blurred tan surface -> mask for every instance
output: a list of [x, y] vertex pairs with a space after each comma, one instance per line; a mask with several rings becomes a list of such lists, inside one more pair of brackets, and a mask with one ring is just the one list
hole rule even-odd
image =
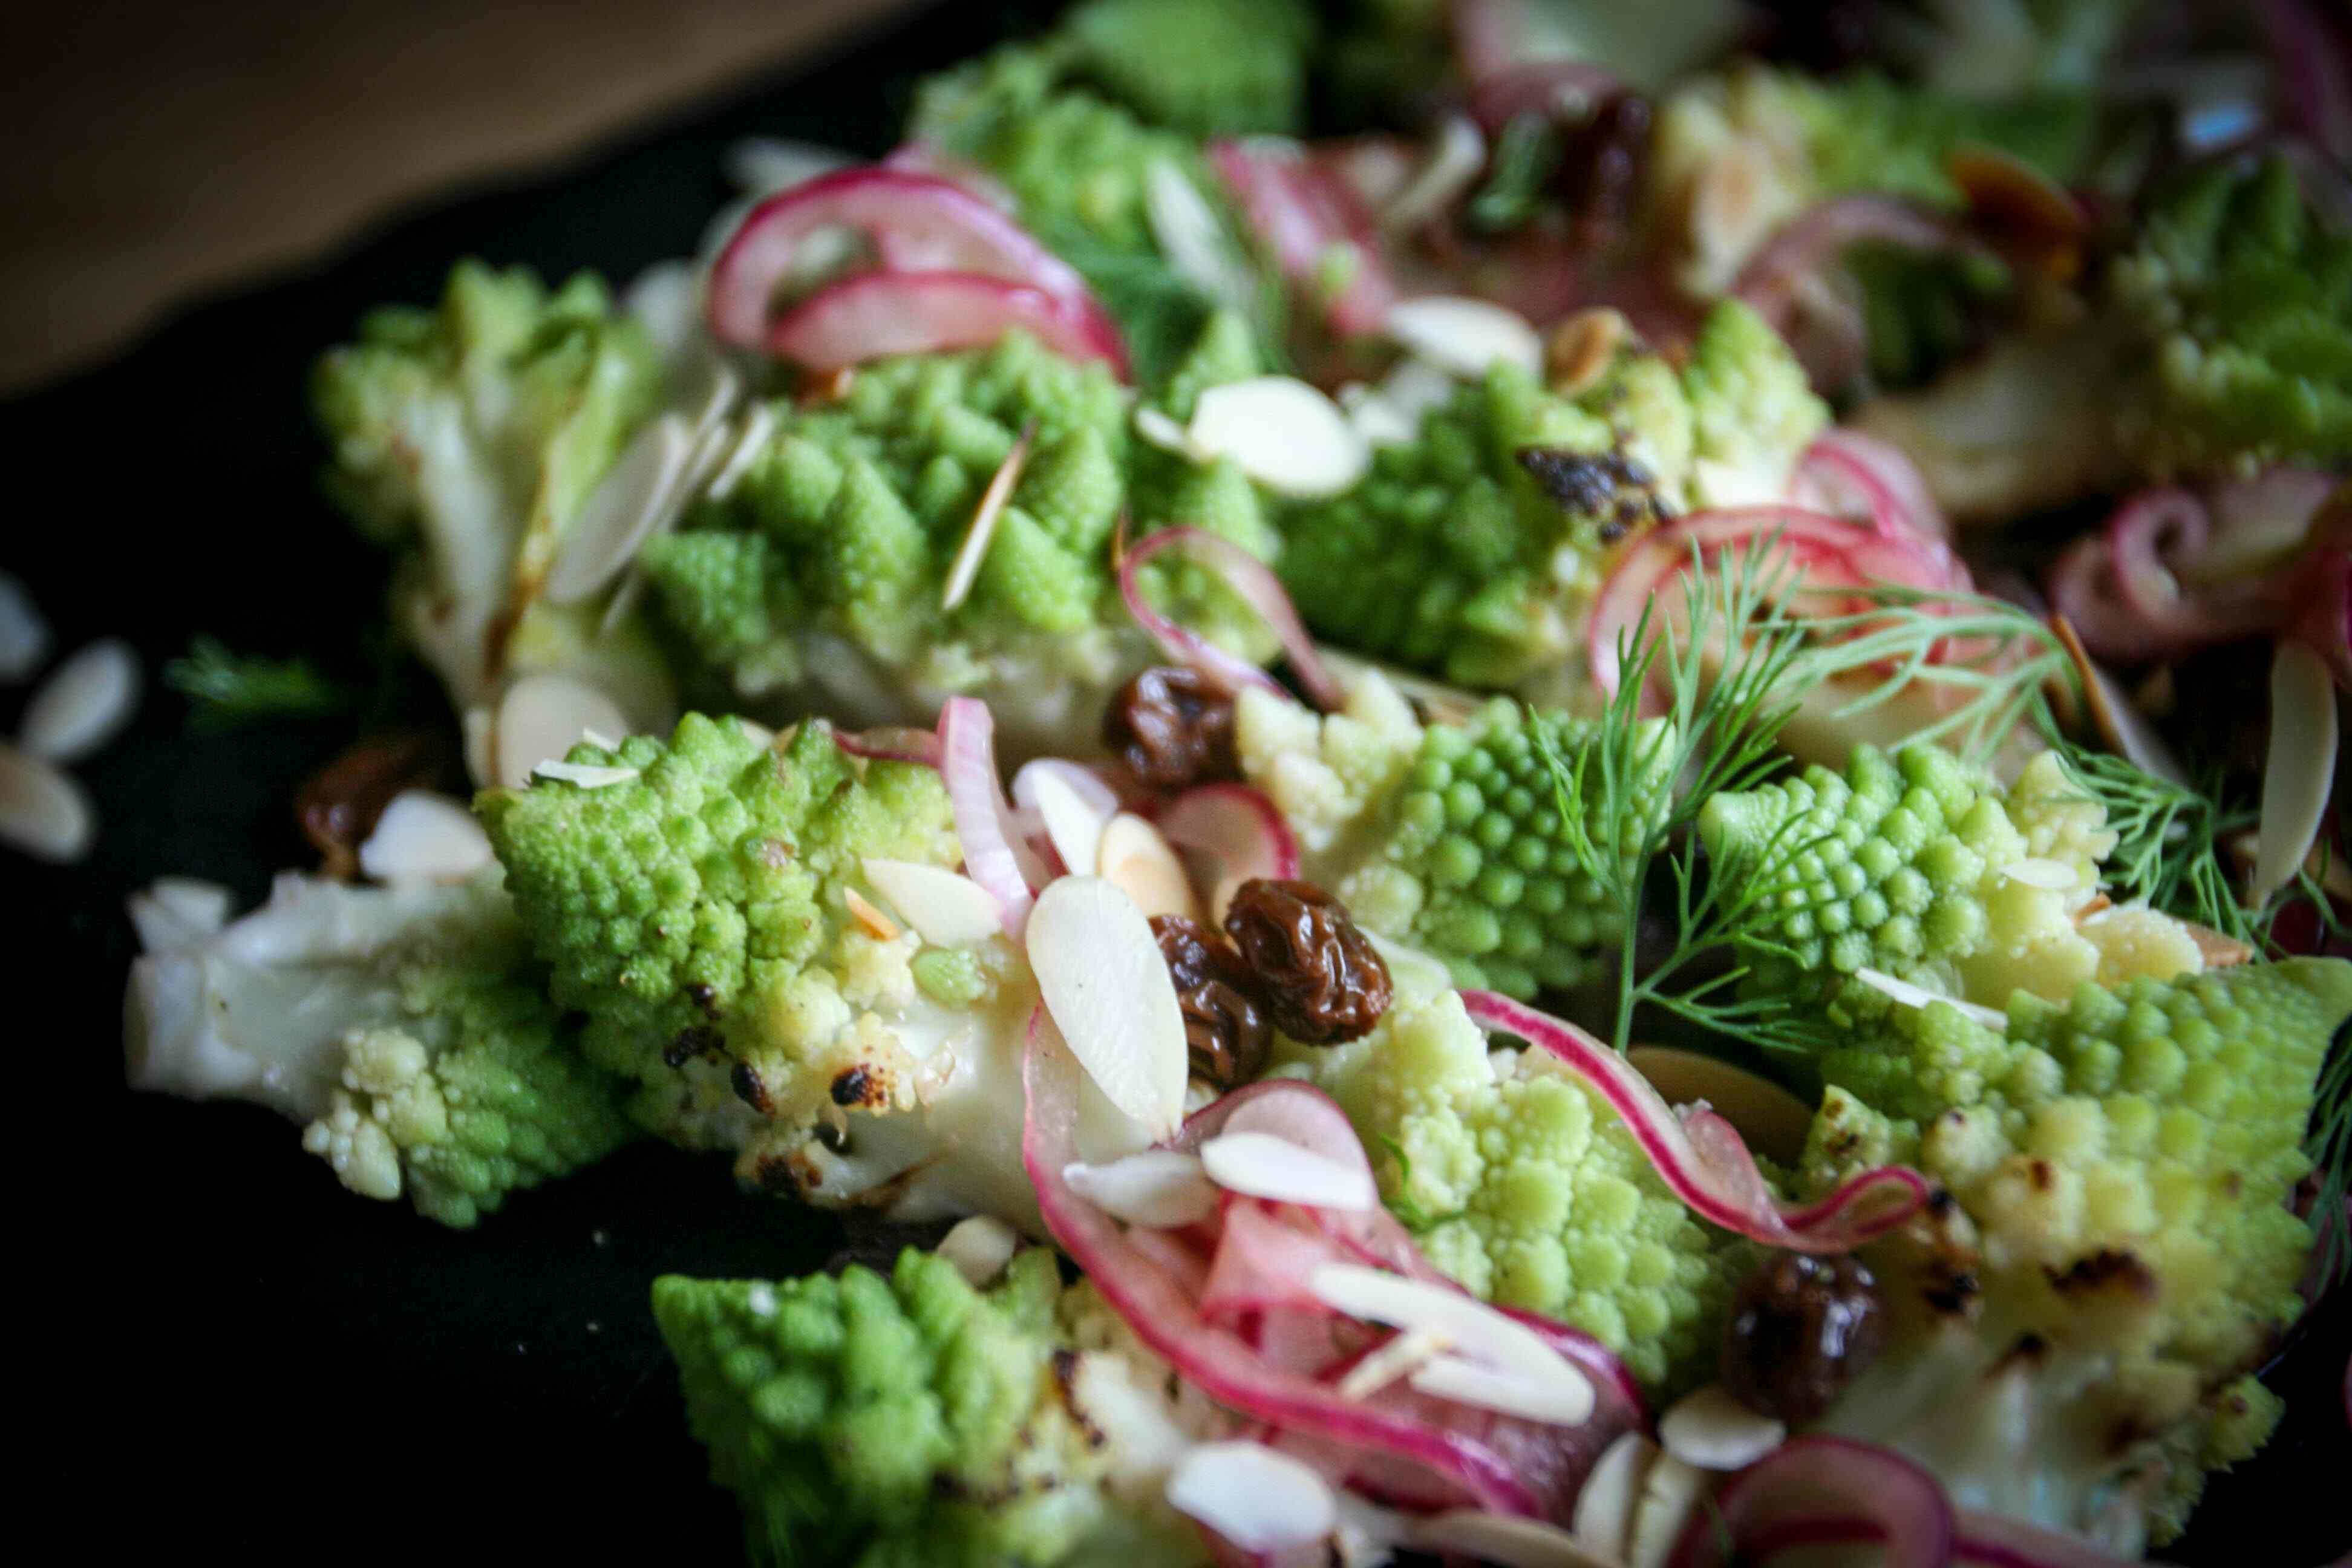
[[920, 3], [917, 0], [253, 0], [240, 5], [0, 3], [0, 102], [7, 105], [0, 186], [0, 391], [16, 389], [104, 354], [174, 301], [316, 254], [373, 219], [467, 177], [542, 165]]

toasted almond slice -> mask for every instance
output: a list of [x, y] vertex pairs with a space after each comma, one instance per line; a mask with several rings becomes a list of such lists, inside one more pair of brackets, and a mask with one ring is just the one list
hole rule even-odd
[[1358, 434], [1371, 447], [1408, 445], [1417, 438], [1418, 427], [1412, 420], [1379, 393], [1360, 384], [1349, 384], [1339, 389], [1338, 399]]
[[868, 856], [861, 864], [866, 878], [900, 917], [929, 944], [941, 947], [961, 947], [987, 940], [1001, 929], [1002, 909], [995, 897], [966, 876], [932, 865]]
[[724, 500], [764, 450], [773, 434], [778, 418], [772, 404], [758, 400], [744, 417], [738, 436], [729, 454], [709, 480], [705, 494], [713, 500]]
[[2210, 969], [2230, 967], [2252, 962], [2256, 955], [2256, 950], [2246, 942], [2195, 922], [2180, 921], [2181, 925], [2197, 948], [2206, 968]]
[[1696, 1468], [1715, 1471], [1737, 1470], [1760, 1458], [1780, 1446], [1788, 1434], [1785, 1423], [1759, 1414], [1740, 1404], [1721, 1384], [1715, 1384], [1698, 1389], [1672, 1406], [1659, 1421], [1659, 1438], [1666, 1452]]
[[0, 743], [0, 840], [35, 858], [57, 863], [69, 863], [84, 857], [95, 840], [96, 814], [86, 790], [71, 776], [47, 761]]
[[1070, 875], [1095, 877], [1099, 866], [1099, 844], [1109, 817], [1078, 794], [1078, 790], [1052, 768], [1041, 767], [1030, 775], [1034, 802], [1048, 838]]
[[1146, 216], [1158, 247], [1174, 271], [1214, 300], [1240, 308], [1248, 308], [1255, 286], [1245, 267], [1242, 265], [1222, 223], [1195, 184], [1171, 159], [1155, 159], [1145, 170], [1144, 195]]
[[1201, 1162], [1211, 1180], [1226, 1190], [1276, 1202], [1354, 1212], [1369, 1211], [1376, 1205], [1379, 1194], [1367, 1170], [1342, 1163], [1270, 1133], [1235, 1131], [1210, 1139], [1200, 1147]]
[[1338, 1506], [1332, 1489], [1315, 1470], [1297, 1460], [1258, 1443], [1236, 1440], [1196, 1445], [1175, 1465], [1167, 1480], [1165, 1497], [1171, 1507], [1205, 1525], [1234, 1546], [1246, 1552], [1270, 1553], [1307, 1545], [1328, 1535], [1338, 1523]]
[[1216, 1189], [1208, 1177], [1198, 1156], [1174, 1150], [1150, 1149], [1100, 1164], [1074, 1163], [1065, 1168], [1064, 1180], [1078, 1195], [1118, 1219], [1150, 1228], [1173, 1228], [1197, 1223], [1216, 1212]]
[[1432, 296], [1401, 301], [1391, 309], [1384, 322], [1386, 334], [1416, 354], [1454, 375], [1467, 380], [1482, 378], [1497, 363], [1519, 369], [1532, 379], [1542, 374], [1544, 353], [1542, 339], [1527, 319], [1504, 307], [1469, 297]]
[[604, 692], [569, 676], [543, 673], [523, 677], [510, 686], [499, 705], [494, 726], [492, 752], [498, 784], [520, 788], [542, 763], [562, 759], [587, 731], [625, 735], [631, 727], [618, 705]]
[[1640, 1045], [1628, 1051], [1628, 1059], [1672, 1105], [1705, 1102], [1732, 1123], [1750, 1146], [1791, 1167], [1801, 1156], [1812, 1122], [1812, 1111], [1801, 1099], [1773, 1081], [1711, 1056], [1673, 1047]]
[[976, 1215], [957, 1223], [940, 1240], [936, 1249], [939, 1256], [955, 1267], [970, 1285], [979, 1289], [997, 1279], [1020, 1246], [1020, 1237], [1009, 1225], [992, 1215]]
[[2338, 741], [2336, 695], [2328, 668], [2317, 654], [2297, 641], [2282, 641], [2275, 651], [2271, 674], [2271, 726], [2261, 801], [2256, 865], [2247, 895], [2249, 906], [2259, 910], [2292, 880], [2312, 849], [2323, 823], [2334, 776]]
[[1636, 1510], [1627, 1561], [1632, 1568], [1661, 1568], [1669, 1559], [1689, 1517], [1714, 1483], [1711, 1475], [1670, 1453], [1661, 1453], [1647, 1469]]
[[1622, 1433], [1601, 1456], [1577, 1494], [1571, 1529], [1578, 1542], [1611, 1563], [1622, 1562], [1629, 1548], [1633, 1523], [1647, 1471], [1660, 1452], [1658, 1445], [1639, 1430]]
[[2076, 887], [2082, 879], [2074, 868], [2054, 859], [2036, 857], [2026, 857], [2006, 863], [1998, 868], [2000, 876], [2022, 885], [2048, 890], [2062, 890]]
[[1034, 419], [1022, 431], [983, 491], [945, 582], [941, 603], [941, 612], [952, 612], [965, 600], [973, 585], [1000, 517], [1016, 488], [1035, 438], [1037, 425]]
[[1443, 121], [1427, 158], [1407, 184], [1383, 206], [1381, 216], [1382, 226], [1392, 230], [1409, 229], [1443, 211], [1475, 182], [1486, 161], [1486, 142], [1475, 120], [1456, 111]]
[[858, 926], [876, 940], [886, 942], [895, 939], [900, 932], [900, 927], [887, 914], [853, 888], [844, 889], [845, 905]]
[[604, 788], [633, 781], [640, 775], [640, 769], [631, 766], [606, 766], [547, 760], [536, 765], [532, 772], [532, 776], [569, 783], [584, 789]]
[[384, 883], [450, 882], [467, 879], [490, 863], [493, 850], [483, 828], [462, 803], [430, 791], [410, 789], [396, 795], [385, 806], [371, 834], [357, 850], [360, 868], [369, 877]]
[[1045, 1009], [1076, 1057], [1111, 1104], [1160, 1137], [1171, 1135], [1180, 1126], [1189, 1061], [1183, 1022], [1172, 979], [1145, 916], [1120, 889], [1097, 877], [1072, 875], [1049, 882], [1039, 895], [1027, 923], [1026, 948]]
[[30, 698], [23, 717], [19, 742], [26, 752], [57, 763], [74, 762], [101, 747], [129, 722], [136, 705], [140, 683], [139, 664], [130, 646], [120, 638], [107, 638], [87, 645], [65, 661]]
[[1604, 306], [1577, 311], [1554, 327], [1547, 345], [1546, 364], [1549, 384], [1555, 394], [1571, 397], [1591, 387], [1614, 362], [1620, 348], [1634, 334], [1628, 320], [1622, 312]]
[[1402, 1378], [1409, 1376], [1449, 1348], [1443, 1336], [1426, 1330], [1413, 1330], [1394, 1334], [1351, 1367], [1337, 1386], [1339, 1393], [1349, 1399], [1364, 1399]]
[[2094, 725], [2109, 749], [2148, 774], [2189, 788], [2192, 784], [2176, 754], [2111, 675], [2094, 660], [2066, 616], [2053, 615], [2049, 622], [2081, 679]]
[[12, 574], [0, 573], [0, 682], [16, 682], [28, 679], [40, 665], [49, 650], [50, 632], [22, 580]]
[[1900, 978], [1866, 966], [1856, 970], [1855, 978], [1904, 1005], [1921, 1009], [1938, 1002], [1944, 1003], [1988, 1027], [2005, 1030], [2007, 1015], [1992, 1008], [1954, 998], [1943, 996]]
[[1148, 443], [1196, 462], [1207, 461], [1207, 456], [1195, 446], [1183, 425], [1163, 411], [1142, 404], [1134, 410], [1132, 423], [1137, 434]]
[[1452, 1510], [1413, 1520], [1410, 1527], [1410, 1543], [1432, 1554], [1475, 1560], [1500, 1568], [1622, 1568], [1614, 1555], [1596, 1554], [1569, 1532], [1544, 1521], [1521, 1516], [1466, 1509]]
[[1405, 1330], [1421, 1330], [1438, 1334], [1487, 1363], [1541, 1385], [1572, 1384], [1582, 1386], [1584, 1406], [1589, 1415], [1592, 1399], [1591, 1381], [1529, 1329], [1459, 1290], [1359, 1265], [1330, 1262], [1318, 1267], [1308, 1283], [1317, 1297], [1341, 1313]]
[[1197, 921], [1202, 918], [1199, 903], [1181, 859], [1153, 824], [1124, 811], [1113, 816], [1103, 828], [1096, 849], [1098, 873], [1121, 888], [1147, 917], [1178, 916]]
[[1292, 376], [1261, 376], [1212, 387], [1201, 395], [1186, 433], [1191, 445], [1206, 455], [1230, 457], [1247, 476], [1286, 495], [1307, 500], [1333, 496], [1352, 488], [1370, 468], [1370, 447], [1336, 403], [1314, 386]]
[[683, 476], [698, 439], [693, 426], [682, 416], [667, 413], [640, 430], [582, 504], [565, 532], [544, 580], [541, 595], [551, 605], [563, 605], [586, 600], [621, 573], [656, 526], [666, 500]]
[[1591, 1384], [1580, 1376], [1534, 1380], [1453, 1354], [1435, 1356], [1410, 1375], [1411, 1387], [1425, 1394], [1543, 1424], [1576, 1425], [1589, 1418], [1594, 1404]]
[[495, 717], [492, 710], [485, 705], [477, 704], [467, 708], [461, 716], [462, 749], [468, 776], [477, 788], [488, 787], [498, 782], [495, 757]]

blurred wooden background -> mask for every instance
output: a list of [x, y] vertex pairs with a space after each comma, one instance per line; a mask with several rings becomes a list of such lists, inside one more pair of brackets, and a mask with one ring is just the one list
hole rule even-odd
[[921, 0], [268, 0], [193, 5], [131, 0], [73, 5], [0, 3], [0, 103], [7, 106], [0, 189], [0, 392], [19, 389], [105, 354], [174, 302], [319, 254], [383, 215], [455, 184], [558, 162], [650, 117], [725, 89], [919, 4]]

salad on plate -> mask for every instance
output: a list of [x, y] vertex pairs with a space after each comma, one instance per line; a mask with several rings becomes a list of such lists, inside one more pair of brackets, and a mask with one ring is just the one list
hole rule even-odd
[[[270, 1106], [349, 1192], [462, 1229], [641, 1138], [701, 1151], [776, 1201], [929, 1228], [890, 1266], [786, 1279], [646, 1280], [693, 1427], [759, 1561], [909, 1564], [2095, 1565], [2162, 1553], [2215, 1471], [2255, 1458], [2284, 1409], [2260, 1374], [2352, 1262], [2352, 904], [2339, 735], [2352, 661], [2352, 62], [2342, 16], [2296, 0], [2198, 12], [2108, 0], [1788, 6], [1509, 0], [1082, 0], [1052, 26], [927, 81], [887, 155], [749, 141], [701, 251], [615, 283], [460, 260], [438, 300], [383, 306], [315, 367], [329, 493], [382, 553], [392, 624], [444, 690], [467, 788], [439, 789], [428, 747], [365, 736], [304, 790], [319, 865], [284, 870], [259, 908], [169, 875], [133, 900], [125, 1057], [134, 1088]], [[68, 859], [95, 829], [66, 763], [102, 741], [138, 671], [104, 644], [54, 674], [5, 763], [12, 843]], [[170, 671], [198, 700], [299, 707], [317, 693], [210, 646]], [[1, 629], [13, 677], [38, 664], [38, 617], [12, 580]]]

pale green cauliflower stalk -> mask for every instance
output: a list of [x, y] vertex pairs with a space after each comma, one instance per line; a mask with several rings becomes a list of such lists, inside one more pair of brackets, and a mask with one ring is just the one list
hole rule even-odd
[[1887, 1283], [1896, 1325], [1887, 1353], [1843, 1397], [1824, 1427], [1891, 1444], [1937, 1469], [1959, 1501], [2090, 1534], [2124, 1552], [2178, 1533], [2209, 1468], [2250, 1456], [2275, 1421], [2278, 1405], [2246, 1376], [2304, 1305], [2296, 1291], [2313, 1240], [2286, 1201], [2310, 1163], [2302, 1145], [2328, 1042], [2352, 1010], [2352, 963], [2311, 959], [2210, 969], [2193, 931], [2147, 909], [2092, 907], [2098, 862], [2114, 845], [2098, 807], [2074, 791], [2054, 754], [2037, 760], [2005, 795], [1934, 748], [1909, 747], [1890, 759], [1864, 748], [1843, 778], [1823, 771], [1706, 805], [1698, 827], [1718, 873], [1779, 889], [1778, 952], [1757, 949], [1758, 984], [1809, 1001], [1831, 1037], [1815, 1060], [1827, 1087], [1802, 1165], [1814, 1190], [1867, 1165], [1911, 1163], [1943, 1185], [1950, 1198], [1866, 1254]]
[[1754, 1264], [1754, 1248], [1697, 1219], [1665, 1185], [1609, 1104], [1539, 1049], [1494, 1048], [1452, 990], [1416, 984], [1411, 968], [1398, 965], [1398, 996], [1372, 1033], [1354, 1043], [1311, 1049], [1285, 1045], [1286, 1067], [1334, 1096], [1363, 1139], [1389, 1206], [1412, 1227], [1431, 1260], [1481, 1298], [1565, 1320], [1607, 1344], [1653, 1393], [1671, 1395], [1713, 1374], [1725, 1310], [1737, 1280]]
[[681, 1373], [691, 1427], [710, 1452], [712, 1478], [740, 1500], [750, 1560], [759, 1563], [842, 1563], [863, 1568], [1045, 1568], [1117, 1562], [1139, 1568], [1190, 1568], [1212, 1561], [1202, 1534], [1161, 1500], [1167, 1471], [1193, 1442], [1226, 1436], [1231, 1423], [1141, 1346], [1085, 1282], [1064, 1289], [1051, 1248], [1020, 1251], [996, 1283], [976, 1289], [944, 1258], [908, 1248], [887, 1279], [861, 1267], [778, 1283], [662, 1278], [653, 1288], [654, 1312]]
[[[1683, 510], [1780, 500], [1798, 456], [1828, 422], [1828, 408], [1807, 388], [1803, 370], [1761, 319], [1738, 301], [1723, 301], [1704, 318], [1687, 364], [1678, 373], [1657, 355], [1630, 343], [1602, 375], [1571, 397], [1555, 395], [1516, 368], [1499, 365], [1424, 416], [1413, 442], [1375, 447], [1370, 476], [1332, 500], [1285, 509], [1279, 572], [1312, 630], [1336, 646], [1479, 688], [1509, 689], [1562, 706], [1589, 689], [1583, 657], [1584, 619], [1615, 555], [1638, 531]], [[1527, 452], [1552, 454], [1555, 488], [1548, 489], [1522, 462]]]
[[602, 284], [584, 274], [551, 292], [526, 268], [499, 272], [471, 261], [455, 268], [437, 308], [387, 307], [363, 320], [357, 341], [325, 354], [313, 372], [315, 416], [333, 447], [325, 486], [362, 531], [401, 552], [393, 587], [394, 623], [463, 710], [491, 702], [506, 679], [540, 670], [571, 670], [606, 691], [636, 723], [665, 724], [674, 709], [666, 666], [635, 618], [600, 631], [601, 606], [552, 607], [540, 598], [541, 585], [580, 506], [660, 395], [661, 366], [642, 330], [615, 310]]
[[[849, 725], [930, 723], [946, 696], [970, 693], [988, 700], [1012, 752], [1085, 750], [1109, 692], [1151, 658], [1118, 597], [1111, 560], [1112, 537], [1124, 513], [1132, 534], [1179, 519], [1267, 554], [1276, 542], [1255, 491], [1229, 463], [1176, 475], [1134, 452], [1123, 392], [1101, 366], [1077, 366], [1016, 333], [985, 352], [905, 357], [861, 366], [838, 403], [782, 411], [781, 433], [725, 500], [700, 504], [681, 531], [648, 543], [642, 554], [663, 621], [689, 664], [709, 673], [720, 704], [781, 719], [819, 710]], [[970, 531], [983, 490], [1026, 430], [1034, 430], [1018, 483], [996, 522], [968, 597], [952, 613], [940, 613], [951, 565]], [[1217, 600], [1199, 594], [1187, 620], [1218, 622]], [[1237, 610], [1221, 612], [1244, 641]]]
[[[1370, 672], [1355, 680], [1346, 708], [1326, 717], [1266, 690], [1248, 690], [1236, 702], [1235, 747], [1244, 777], [1276, 804], [1302, 844], [1305, 875], [1336, 892], [1361, 925], [1443, 961], [1458, 984], [1528, 997], [1542, 990], [1575, 991], [1612, 977], [1622, 911], [1585, 868], [1559, 806], [1538, 734], [1569, 756], [1588, 743], [1593, 721], [1540, 713], [1498, 698], [1460, 723], [1421, 723], [1408, 701], [1384, 678]], [[1630, 858], [1669, 806], [1667, 779], [1649, 780], [1644, 810], [1605, 823], [1588, 809], [1579, 827], [1602, 853]], [[1656, 742], [1647, 754], [1666, 758], [1664, 721], [1647, 722]]]
[[509, 1194], [593, 1162], [635, 1135], [621, 1107], [618, 1083], [580, 1058], [559, 1010], [548, 1000], [520, 923], [493, 871], [465, 884], [363, 888], [289, 873], [280, 877], [267, 905], [230, 923], [226, 890], [168, 879], [132, 901], [145, 953], [133, 965], [126, 1010], [128, 1074], [132, 1087], [191, 1097], [251, 1100], [304, 1123], [302, 1146], [326, 1160], [347, 1188], [380, 1201], [407, 1196], [419, 1212], [452, 1226], [468, 1227]]
[[637, 1086], [630, 1106], [642, 1125], [687, 1147], [732, 1152], [744, 1181], [830, 1205], [863, 1204], [908, 1219], [982, 1210], [1035, 1225], [1034, 1200], [1019, 1162], [1020, 1054], [1035, 992], [1019, 955], [999, 936], [956, 947], [928, 946], [864, 878], [867, 856], [951, 868], [959, 859], [945, 793], [930, 768], [846, 757], [821, 721], [768, 745], [736, 722], [688, 715], [669, 742], [636, 736], [611, 752], [583, 743], [571, 760], [635, 771], [622, 782], [593, 789], [551, 779], [482, 795], [478, 807], [560, 1006], [587, 1015], [582, 1047], [590, 1059]]

